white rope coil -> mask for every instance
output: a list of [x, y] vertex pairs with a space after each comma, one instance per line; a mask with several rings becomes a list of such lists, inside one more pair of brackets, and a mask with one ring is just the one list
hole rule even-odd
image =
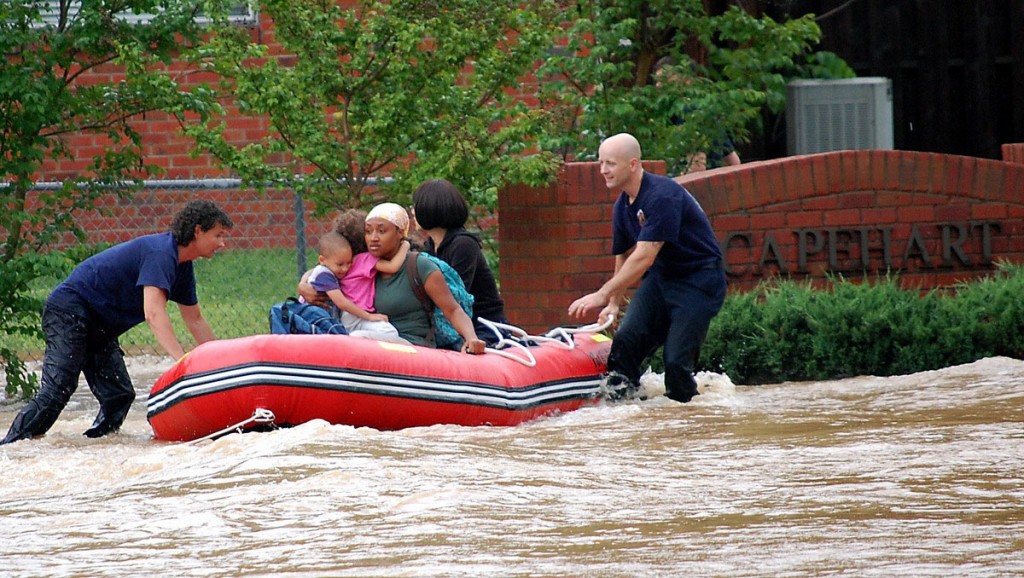
[[[550, 330], [544, 335], [530, 335], [524, 330], [518, 327], [479, 318], [478, 320], [494, 332], [498, 339], [494, 346], [485, 348], [485, 352], [502, 356], [521, 363], [529, 367], [536, 367], [536, 360], [530, 349], [523, 342], [531, 342], [538, 343], [545, 342], [552, 343], [566, 350], [571, 350], [575, 348], [575, 341], [573, 335], [579, 333], [590, 333], [604, 330], [611, 325], [611, 318], [601, 324], [595, 324], [574, 328], [557, 327]], [[511, 337], [506, 336], [502, 331], [503, 328]]]

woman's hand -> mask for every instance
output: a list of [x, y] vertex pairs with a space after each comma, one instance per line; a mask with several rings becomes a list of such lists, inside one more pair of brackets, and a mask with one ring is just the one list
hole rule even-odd
[[326, 308], [332, 302], [325, 293], [318, 292], [308, 281], [309, 274], [313, 270], [308, 270], [302, 276], [297, 286], [297, 293], [308, 303]]
[[455, 299], [444, 279], [443, 274], [439, 269], [430, 273], [425, 280], [424, 287], [428, 296], [441, 311], [463, 339], [464, 343], [461, 349], [462, 353], [479, 354], [484, 352], [486, 343], [477, 336], [472, 321]]
[[474, 354], [480, 354], [485, 352], [486, 342], [480, 339], [470, 339], [464, 343], [461, 350], [463, 353]]

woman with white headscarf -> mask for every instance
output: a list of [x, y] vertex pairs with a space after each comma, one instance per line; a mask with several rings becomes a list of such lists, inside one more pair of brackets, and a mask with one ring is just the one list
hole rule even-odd
[[[408, 275], [409, 267], [403, 266], [397, 272], [389, 274], [378, 272], [375, 287], [374, 307], [377, 312], [387, 315], [389, 321], [398, 331], [400, 336], [414, 345], [433, 347], [430, 317], [415, 293]], [[416, 270], [427, 296], [444, 314], [451, 324], [464, 340], [462, 352], [477, 354], [483, 352], [486, 344], [477, 335], [472, 321], [459, 305], [449, 288], [440, 269], [424, 255], [417, 253]], [[402, 241], [407, 237], [410, 222], [408, 214], [404, 208], [394, 203], [384, 203], [374, 207], [367, 215], [365, 222], [365, 239], [368, 251], [377, 258], [386, 260], [392, 258], [400, 251]], [[316, 301], [316, 292], [306, 283], [300, 283], [299, 291], [307, 300]], [[410, 253], [405, 259], [413, 258], [414, 253]]]

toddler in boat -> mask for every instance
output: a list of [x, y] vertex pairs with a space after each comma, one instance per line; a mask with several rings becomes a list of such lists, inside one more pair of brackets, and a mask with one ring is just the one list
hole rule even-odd
[[310, 271], [307, 280], [312, 287], [327, 296], [334, 307], [332, 314], [340, 320], [350, 335], [394, 342], [405, 342], [389, 322], [386, 315], [374, 312], [374, 280], [377, 271], [394, 272], [403, 266], [405, 255], [410, 248], [406, 241], [397, 256], [390, 260], [380, 260], [366, 251], [360, 220], [360, 227], [357, 244], [341, 232], [350, 218], [360, 218], [357, 211], [352, 210], [342, 214], [335, 222], [335, 229], [322, 236], [319, 243], [319, 264]]

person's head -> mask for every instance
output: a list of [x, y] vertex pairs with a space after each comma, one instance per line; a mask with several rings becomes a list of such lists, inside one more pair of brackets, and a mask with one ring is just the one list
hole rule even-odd
[[469, 211], [467, 202], [453, 183], [443, 179], [431, 179], [421, 184], [413, 194], [413, 208], [417, 224], [421, 229], [428, 230], [438, 228], [449, 230], [463, 228], [468, 218]]
[[692, 80], [693, 71], [692, 68], [692, 63], [688, 62], [684, 65], [679, 65], [674, 57], [670, 55], [659, 58], [652, 67], [650, 76], [656, 86], [662, 86], [674, 83], [678, 83], [689, 84]]
[[331, 231], [321, 236], [318, 246], [319, 256], [319, 263], [331, 270], [334, 275], [340, 279], [345, 276], [351, 265], [353, 258], [353, 251], [351, 246], [347, 239], [342, 235], [335, 231]]
[[199, 256], [209, 258], [218, 250], [224, 246], [224, 238], [228, 230], [233, 229], [233, 223], [230, 218], [221, 208], [211, 201], [202, 199], [196, 199], [187, 203], [175, 216], [170, 231], [178, 245], [184, 247], [195, 243], [195, 247]]
[[332, 225], [332, 229], [346, 239], [351, 247], [352, 254], [365, 253], [367, 250], [364, 227], [367, 213], [359, 209], [348, 209], [339, 214], [334, 220]]
[[675, 59], [671, 56], [665, 56], [658, 59], [654, 64], [651, 69], [649, 80], [650, 83], [660, 87], [668, 81], [671, 74], [669, 68], [675, 66]]
[[401, 246], [401, 241], [407, 236], [409, 225], [409, 216], [405, 209], [394, 203], [384, 203], [374, 207], [366, 216], [364, 231], [367, 249], [375, 257], [388, 259], [394, 256]]
[[636, 138], [627, 133], [619, 133], [604, 140], [599, 147], [599, 155], [600, 171], [605, 180], [607, 187], [615, 192], [625, 190], [633, 194], [638, 192], [643, 172], [641, 162], [641, 150], [640, 145]]

